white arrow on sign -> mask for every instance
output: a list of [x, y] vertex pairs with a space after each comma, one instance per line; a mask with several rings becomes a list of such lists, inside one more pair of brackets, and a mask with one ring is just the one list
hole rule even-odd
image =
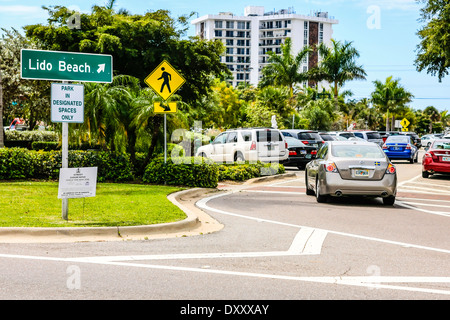
[[99, 67], [97, 71], [97, 73], [104, 72], [105, 70], [105, 64], [100, 64], [98, 65]]

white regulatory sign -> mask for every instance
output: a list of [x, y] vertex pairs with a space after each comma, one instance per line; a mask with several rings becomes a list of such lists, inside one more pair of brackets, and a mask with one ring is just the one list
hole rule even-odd
[[53, 83], [51, 85], [51, 122], [84, 123], [84, 85]]
[[59, 179], [58, 198], [74, 198], [95, 197], [96, 193], [97, 173], [98, 167], [83, 167], [81, 168], [61, 168], [60, 171]]

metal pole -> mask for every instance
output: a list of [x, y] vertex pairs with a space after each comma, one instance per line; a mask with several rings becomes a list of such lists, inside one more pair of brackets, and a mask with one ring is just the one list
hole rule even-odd
[[[62, 168], [68, 168], [68, 122], [62, 122]], [[63, 197], [62, 202], [62, 219], [66, 220], [67, 222], [68, 218], [68, 199]], [[63, 81], [63, 83], [68, 83], [67, 81]]]
[[164, 162], [166, 165], [167, 159], [167, 144], [166, 129], [167, 131], [166, 126], [166, 115], [164, 112]]

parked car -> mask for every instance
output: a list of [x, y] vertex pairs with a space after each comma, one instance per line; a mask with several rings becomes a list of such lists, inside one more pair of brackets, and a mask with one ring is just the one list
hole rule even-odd
[[422, 145], [426, 147], [430, 147], [432, 143], [436, 140], [441, 139], [441, 138], [433, 134], [428, 134], [421, 137], [421, 141]]
[[363, 139], [370, 142], [373, 142], [379, 145], [380, 146], [382, 146], [384, 142], [383, 141], [380, 135], [377, 131], [355, 131], [353, 132], [355, 136]]
[[417, 133], [413, 132], [401, 132], [402, 135], [406, 135], [411, 137], [413, 141], [413, 144], [419, 149], [420, 149], [422, 145], [421, 140], [418, 135]]
[[324, 141], [317, 131], [312, 130], [290, 129], [286, 130], [281, 130], [283, 136], [288, 136], [293, 137], [301, 141], [303, 144], [312, 146], [318, 148], [324, 143]]
[[319, 134], [324, 141], [331, 141], [336, 140], [334, 136], [329, 134], [328, 132], [319, 132]]
[[270, 128], [245, 128], [241, 129], [233, 129], [225, 131], [218, 135], [212, 143], [198, 148], [196, 156], [209, 158], [217, 162], [222, 162], [230, 163], [238, 161], [252, 161], [273, 162], [281, 162], [288, 159], [288, 152], [287, 143], [279, 130]]
[[450, 140], [445, 139], [441, 139], [433, 142], [429, 148], [427, 148], [426, 152], [423, 157], [422, 162], [422, 177], [427, 178], [431, 175], [438, 173], [450, 173]]
[[[339, 137], [347, 139], [354, 137], [356, 137], [353, 132], [343, 131], [332, 131], [328, 132], [328, 134], [334, 137]], [[336, 139], [339, 140], [343, 140], [341, 139]]]
[[410, 136], [400, 135], [394, 136], [389, 136], [383, 146], [383, 150], [390, 159], [404, 160], [408, 160], [412, 163], [418, 161], [418, 148], [414, 144]]
[[356, 195], [374, 197], [382, 197], [385, 205], [393, 205], [395, 201], [397, 186], [397, 180], [396, 169], [379, 145], [365, 141], [327, 141], [319, 150], [315, 159], [307, 164], [305, 170], [305, 178], [306, 192], [309, 196], [315, 194], [317, 202], [325, 202], [329, 196], [338, 197]]
[[387, 137], [388, 137], [392, 135], [400, 135], [400, 132], [398, 131], [378, 131], [383, 141], [383, 143], [386, 141]]
[[317, 153], [317, 148], [310, 145], [306, 145], [297, 139], [292, 137], [286, 136], [285, 139], [288, 145], [288, 150], [289, 152], [288, 159], [282, 162], [283, 165], [288, 166], [295, 166], [299, 169], [304, 169], [306, 164], [313, 159], [314, 159]]

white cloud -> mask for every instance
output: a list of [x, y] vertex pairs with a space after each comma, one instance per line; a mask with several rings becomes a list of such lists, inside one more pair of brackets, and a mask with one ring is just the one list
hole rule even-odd
[[24, 16], [29, 17], [47, 17], [47, 14], [45, 10], [44, 10], [39, 6], [35, 6], [13, 5], [3, 5], [1, 6], [0, 7], [0, 12], [4, 15]]

